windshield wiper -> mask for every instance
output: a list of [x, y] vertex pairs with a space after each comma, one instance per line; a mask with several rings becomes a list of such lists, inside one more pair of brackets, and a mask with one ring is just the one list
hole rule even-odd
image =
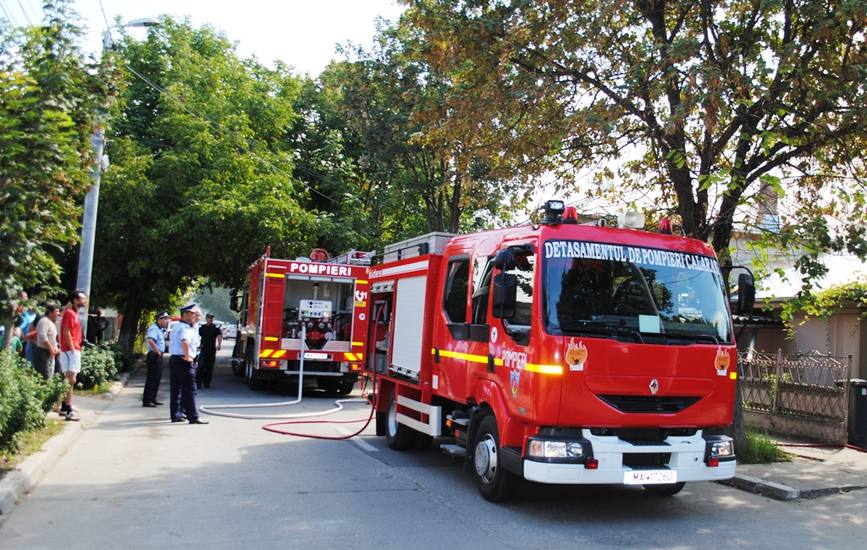
[[719, 338], [712, 334], [708, 333], [694, 333], [681, 331], [681, 332], [666, 330], [663, 334], [664, 336], [672, 338], [678, 338], [690, 340], [697, 342], [707, 342], [719, 345], [720, 343]]
[[637, 330], [619, 325], [610, 325], [602, 322], [578, 321], [572, 326], [565, 330], [581, 333], [607, 336], [622, 335], [626, 335], [636, 338], [639, 343], [644, 343], [641, 333]]

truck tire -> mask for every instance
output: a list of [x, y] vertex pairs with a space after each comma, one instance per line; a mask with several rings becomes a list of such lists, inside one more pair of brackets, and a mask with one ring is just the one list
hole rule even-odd
[[474, 445], [473, 468], [479, 490], [485, 499], [494, 502], [503, 502], [513, 497], [518, 485], [518, 477], [504, 468], [499, 463], [500, 446], [496, 418], [492, 413], [482, 419], [476, 432], [476, 436]]
[[252, 354], [248, 353], [245, 357], [245, 376], [248, 387], [254, 391], [260, 391], [264, 389], [264, 382], [258, 378], [256, 370], [253, 366]]
[[318, 388], [323, 390], [330, 396], [338, 394], [339, 385], [337, 380], [331, 377], [317, 377], [317, 384]]
[[386, 441], [390, 448], [400, 451], [404, 451], [412, 449], [415, 443], [416, 437], [416, 431], [404, 425], [398, 423], [396, 417], [396, 396], [393, 392], [392, 394], [385, 420]]
[[667, 484], [663, 484], [645, 485], [643, 486], [646, 491], [656, 496], [671, 497], [678, 493], [683, 489], [685, 482], [677, 482], [679, 483]]
[[350, 379], [342, 379], [338, 381], [336, 392], [339, 395], [343, 396], [347, 395], [351, 393], [355, 385], [355, 381]]

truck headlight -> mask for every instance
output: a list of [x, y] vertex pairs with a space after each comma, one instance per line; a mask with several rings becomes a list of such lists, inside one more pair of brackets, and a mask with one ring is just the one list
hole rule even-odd
[[726, 458], [734, 455], [733, 442], [730, 440], [713, 441], [710, 450], [710, 458]]
[[571, 441], [540, 439], [531, 438], [528, 443], [528, 448], [527, 453], [529, 457], [545, 459], [583, 459], [585, 455], [582, 443], [577, 441]]
[[568, 442], [566, 445], [566, 452], [567, 456], [572, 457], [579, 458], [583, 458], [584, 454], [583, 446], [577, 442]]

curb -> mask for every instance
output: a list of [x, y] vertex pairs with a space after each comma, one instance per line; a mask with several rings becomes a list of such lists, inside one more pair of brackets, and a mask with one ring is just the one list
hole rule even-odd
[[792, 487], [783, 484], [754, 477], [743, 474], [737, 474], [731, 479], [718, 482], [738, 489], [783, 501], [788, 501], [795, 500], [801, 497], [801, 491]]
[[[0, 526], [5, 521], [20, 498], [34, 489], [44, 476], [75, 443], [85, 429], [90, 428], [93, 423], [82, 424], [77, 422], [68, 423], [62, 431], [47, 441], [40, 450], [32, 454], [25, 459], [13, 470], [7, 473], [0, 483]], [[112, 400], [125, 387], [129, 380], [138, 370], [139, 362], [129, 371], [120, 375], [119, 380], [113, 383], [109, 390], [107, 399]]]

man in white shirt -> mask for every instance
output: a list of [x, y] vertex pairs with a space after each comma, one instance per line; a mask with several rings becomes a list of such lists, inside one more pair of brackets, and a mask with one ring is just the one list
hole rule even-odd
[[195, 303], [181, 308], [181, 321], [173, 327], [170, 339], [170, 414], [172, 422], [182, 422], [185, 415], [190, 424], [209, 424], [199, 418], [196, 402], [196, 369], [195, 358], [199, 341], [198, 332], [193, 328], [201, 315], [201, 311]]

